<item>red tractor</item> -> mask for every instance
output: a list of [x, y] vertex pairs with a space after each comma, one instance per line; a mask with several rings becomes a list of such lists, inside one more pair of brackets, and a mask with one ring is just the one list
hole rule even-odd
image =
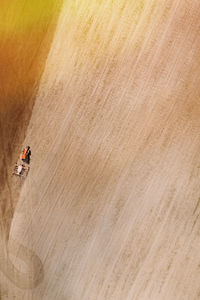
[[30, 146], [27, 146], [27, 147], [23, 149], [21, 156], [21, 160], [26, 163], [29, 164], [30, 163], [30, 159], [31, 153]]
[[29, 169], [30, 167], [28, 166], [30, 162], [30, 158], [31, 154], [30, 146], [26, 146], [28, 147], [24, 148], [20, 157], [20, 161], [19, 159], [17, 163], [16, 163], [14, 168], [13, 175], [15, 175], [21, 177], [26, 177], [28, 175]]

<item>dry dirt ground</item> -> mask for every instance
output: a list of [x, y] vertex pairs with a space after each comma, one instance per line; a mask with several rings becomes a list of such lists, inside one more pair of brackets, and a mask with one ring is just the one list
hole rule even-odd
[[[1, 141], [0, 153], [0, 240], [8, 238], [10, 225], [17, 199], [16, 194], [18, 194], [20, 184], [11, 177], [13, 166], [19, 156], [31, 115], [34, 102], [41, 76], [43, 72], [46, 60], [52, 40], [61, 6], [61, 0], [53, 1], [55, 0], [43, 0], [41, 5], [37, 0], [30, 8], [30, 2], [23, 0], [19, 1], [13, 0], [7, 1], [0, 1], [0, 143]], [[30, 9], [32, 13], [37, 9], [37, 22], [30, 21]]]
[[[200, 299], [200, 156], [200, 66], [200, 0], [146, 0], [140, 1], [82, 0], [73, 2], [65, 1], [51, 47], [32, 114], [24, 144], [30, 144], [32, 151], [31, 170], [21, 189], [10, 232], [10, 256], [1, 276], [1, 281], [8, 287], [1, 299], [96, 300], [190, 300]], [[17, 268], [13, 271], [12, 262]]]

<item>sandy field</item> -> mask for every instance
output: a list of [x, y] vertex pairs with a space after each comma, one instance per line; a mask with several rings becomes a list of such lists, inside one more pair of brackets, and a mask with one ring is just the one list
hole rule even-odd
[[200, 299], [200, 185], [200, 138], [200, 4], [199, 0], [137, 0], [133, 1], [125, 0], [85, 0], [73, 1], [65, 0], [39, 85], [23, 145], [30, 144], [32, 152], [29, 175], [23, 183], [19, 183], [14, 214], [10, 223], [9, 242], [0, 257], [0, 283], [2, 299], [49, 300], [189, 300]]

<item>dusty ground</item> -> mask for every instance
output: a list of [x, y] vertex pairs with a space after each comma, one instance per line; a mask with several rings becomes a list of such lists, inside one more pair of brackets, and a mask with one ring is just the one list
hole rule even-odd
[[200, 257], [199, 253], [200, 239], [199, 217], [200, 211], [200, 191], [199, 184], [200, 168], [199, 141], [200, 118], [200, 68], [200, 6], [199, 1], [174, 0], [158, 1], [154, 0], [134, 1], [94, 1], [84, 0], [72, 5], [71, 1], [65, 1], [43, 75], [24, 144], [31, 144], [32, 151], [31, 171], [21, 190], [10, 233], [10, 243], [11, 259], [19, 272], [13, 273], [12, 267], [3, 270], [2, 281], [10, 284], [2, 299], [117, 300], [153, 300], [200, 299]]
[[0, 1], [0, 138], [1, 142], [0, 153], [0, 227], [0, 237], [5, 234], [5, 238], [7, 238], [12, 217], [17, 197], [19, 183], [12, 180], [10, 176], [12, 172], [14, 163], [19, 156], [31, 115], [40, 79], [43, 72], [55, 29], [62, 0], [58, 0], [55, 5], [54, 0], [44, 0], [42, 5], [37, 0], [31, 9], [32, 14], [37, 3], [37, 22], [33, 23], [30, 19], [30, 8], [25, 0], [18, 1], [14, 0]]
[[[0, 1], [0, 140], [1, 144], [0, 151], [0, 251], [0, 270], [4, 272], [9, 271], [9, 268], [13, 269], [12, 265], [8, 266], [7, 255], [7, 244], [11, 222], [18, 199], [22, 182], [11, 176], [14, 164], [17, 160], [21, 151], [32, 111], [40, 79], [43, 72], [55, 29], [62, 0], [55, 1], [53, 0], [45, 0], [40, 3], [36, 1], [30, 6], [26, 0], [18, 1], [14, 0]], [[0, 295], [9, 289], [9, 282], [7, 287], [0, 272]], [[37, 22], [34, 23], [34, 16], [30, 17], [30, 8], [32, 13], [37, 4]]]

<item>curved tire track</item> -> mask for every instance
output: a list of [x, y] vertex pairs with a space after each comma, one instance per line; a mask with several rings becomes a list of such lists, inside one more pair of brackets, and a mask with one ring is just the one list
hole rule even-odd
[[[32, 251], [21, 244], [20, 244], [15, 240], [9, 240], [8, 250], [4, 249], [0, 255], [0, 269], [3, 274], [16, 286], [22, 289], [31, 289], [36, 287], [39, 283], [43, 281], [44, 275], [44, 271], [42, 263], [39, 257]], [[13, 263], [10, 258], [11, 254], [25, 263], [27, 267], [27, 272], [21, 272]]]

